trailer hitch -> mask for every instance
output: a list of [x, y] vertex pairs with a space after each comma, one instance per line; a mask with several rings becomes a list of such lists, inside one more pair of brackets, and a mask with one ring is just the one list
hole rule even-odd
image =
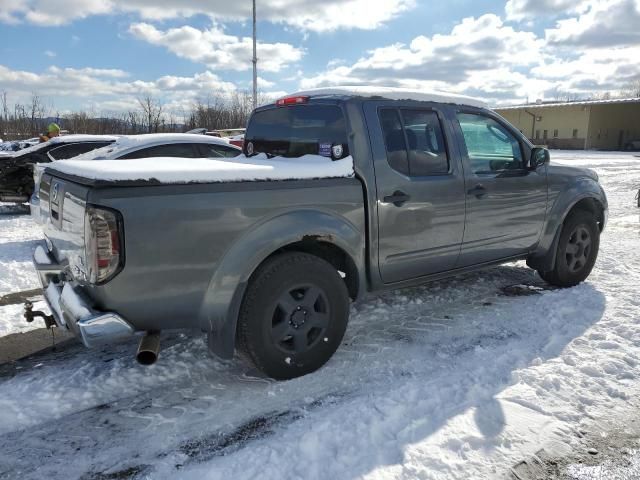
[[51, 315], [48, 315], [41, 311], [33, 311], [33, 305], [31, 301], [27, 300], [24, 305], [24, 316], [25, 320], [29, 323], [34, 322], [35, 318], [40, 317], [44, 320], [46, 328], [49, 329], [54, 326], [56, 326], [55, 318]]

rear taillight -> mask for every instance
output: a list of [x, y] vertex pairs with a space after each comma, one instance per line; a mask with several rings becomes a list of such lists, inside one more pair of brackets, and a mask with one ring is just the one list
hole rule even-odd
[[118, 212], [98, 207], [88, 206], [85, 215], [85, 245], [88, 282], [96, 284], [106, 282], [115, 276], [120, 270], [123, 262], [122, 241], [122, 224]]

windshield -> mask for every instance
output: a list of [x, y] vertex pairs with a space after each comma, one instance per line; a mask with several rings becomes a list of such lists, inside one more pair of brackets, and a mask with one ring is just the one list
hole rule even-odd
[[308, 154], [320, 155], [336, 159], [346, 157], [348, 152], [346, 124], [341, 108], [335, 105], [319, 105], [299, 105], [273, 108], [255, 113], [250, 120], [245, 138], [245, 153], [249, 155], [260, 153], [265, 153], [271, 156], [280, 156], [292, 158]]

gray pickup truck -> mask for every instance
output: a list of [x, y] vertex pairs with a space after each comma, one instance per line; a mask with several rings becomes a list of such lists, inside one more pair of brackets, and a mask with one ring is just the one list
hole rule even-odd
[[[72, 331], [89, 347], [136, 335], [141, 337], [138, 360], [149, 365], [158, 357], [159, 332], [172, 329], [198, 329], [207, 334], [210, 351], [226, 359], [236, 352], [268, 376], [281, 380], [307, 374], [321, 367], [339, 347], [348, 323], [349, 303], [369, 292], [410, 286], [514, 260], [524, 260], [548, 282], [559, 287], [571, 287], [588, 278], [597, 256], [600, 236], [607, 219], [607, 199], [594, 171], [549, 164], [549, 151], [534, 147], [520, 132], [480, 102], [464, 97], [426, 94], [392, 89], [337, 88], [302, 92], [257, 109], [250, 118], [242, 157], [225, 160], [225, 176], [208, 175], [207, 169], [190, 177], [182, 172], [174, 178], [151, 167], [147, 160], [96, 162], [61, 161], [47, 168], [39, 186], [47, 246], [38, 247], [33, 258], [53, 316], [27, 309], [26, 317], [44, 316], [47, 322]], [[281, 174], [232, 175], [250, 164], [278, 164]], [[353, 165], [344, 173], [330, 167], [346, 162]], [[281, 175], [287, 168], [304, 174]]]

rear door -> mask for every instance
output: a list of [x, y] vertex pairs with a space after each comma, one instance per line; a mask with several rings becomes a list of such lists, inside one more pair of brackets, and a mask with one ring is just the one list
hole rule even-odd
[[547, 198], [546, 167], [531, 172], [527, 167], [526, 151], [519, 135], [498, 117], [484, 111], [474, 110], [459, 110], [453, 126], [457, 131], [465, 171], [466, 191], [466, 224], [459, 266], [463, 267], [524, 254], [531, 250], [537, 242], [544, 222]]
[[363, 104], [370, 136], [375, 168], [377, 197], [379, 270], [384, 283], [392, 283], [453, 269], [458, 258], [464, 230], [465, 208], [464, 178], [458, 156], [448, 139], [452, 138], [449, 123], [445, 121], [444, 111], [423, 104], [376, 101]]

